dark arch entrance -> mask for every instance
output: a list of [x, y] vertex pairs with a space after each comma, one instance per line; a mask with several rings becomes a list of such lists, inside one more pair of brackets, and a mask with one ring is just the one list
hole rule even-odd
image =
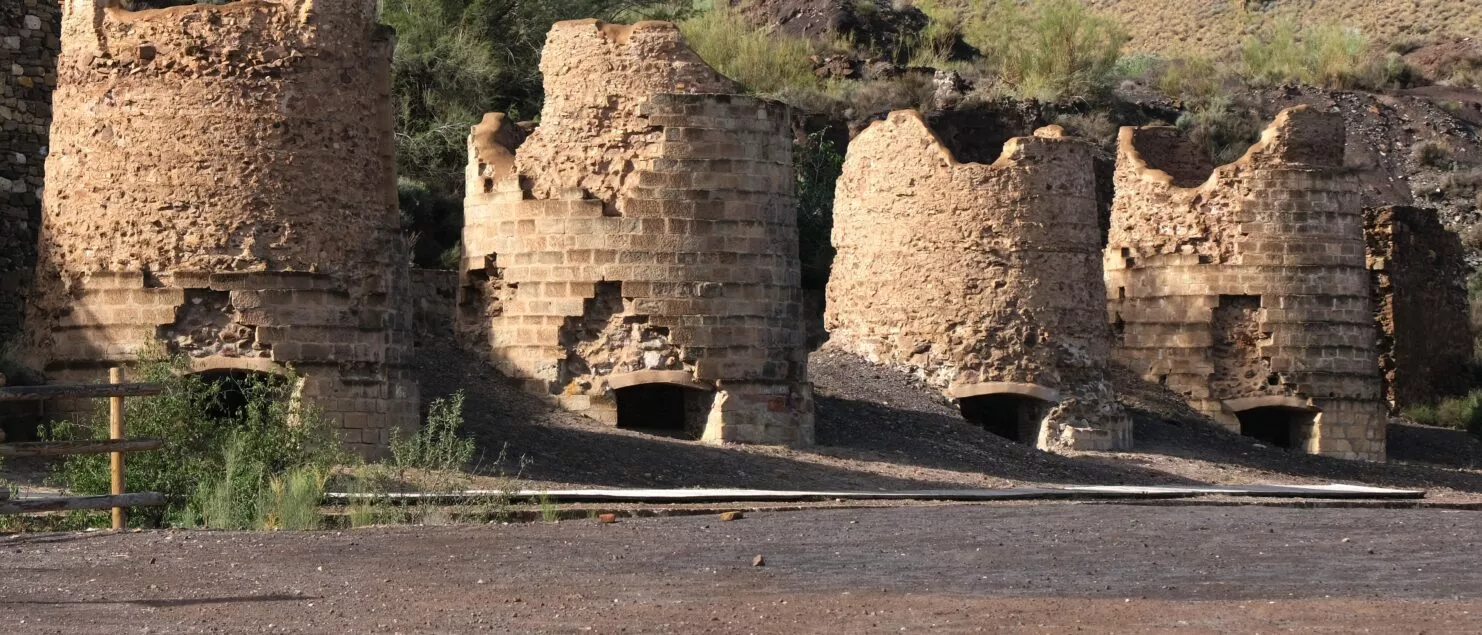
[[1048, 412], [1049, 402], [1022, 394], [1005, 393], [959, 398], [959, 405], [963, 418], [989, 432], [1016, 442], [1031, 445], [1037, 445], [1044, 418]]
[[268, 373], [238, 369], [217, 369], [193, 373], [211, 390], [210, 399], [206, 409], [208, 415], [217, 419], [228, 419], [240, 417], [255, 391], [266, 390], [276, 378]]
[[714, 397], [714, 392], [665, 383], [649, 383], [620, 388], [614, 391], [617, 404], [617, 427], [663, 436], [693, 440], [702, 438]]
[[1310, 410], [1281, 406], [1269, 406], [1247, 409], [1236, 413], [1242, 435], [1279, 448], [1288, 449], [1304, 449], [1313, 434], [1318, 413]]

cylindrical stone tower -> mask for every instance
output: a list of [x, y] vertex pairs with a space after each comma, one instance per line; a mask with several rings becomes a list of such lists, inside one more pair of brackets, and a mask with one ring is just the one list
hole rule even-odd
[[739, 88], [704, 64], [686, 45], [674, 25], [654, 21], [620, 27], [589, 20], [555, 24], [541, 60], [547, 99], [540, 126], [526, 139], [501, 115], [491, 115], [472, 131], [458, 328], [467, 343], [489, 355], [500, 370], [570, 409], [622, 427], [661, 430], [714, 442], [811, 443], [813, 436], [811, 389], [807, 381], [788, 110], [781, 104], [733, 94]]
[[915, 111], [901, 111], [873, 124], [851, 143], [836, 194], [833, 242], [838, 252], [828, 290], [827, 324], [833, 344], [873, 362], [909, 371], [959, 400], [965, 417], [999, 434], [1044, 448], [1119, 449], [1131, 446], [1131, 425], [1114, 397], [1106, 372], [1109, 333], [1098, 302], [1103, 293], [1096, 197], [1091, 145], [1063, 137], [1058, 127], [1043, 128], [1032, 137], [1011, 138], [994, 164], [959, 163]]
[[346, 445], [373, 455], [386, 445], [390, 429], [416, 426], [419, 395], [405, 369], [407, 313], [401, 307], [407, 268], [395, 196], [393, 117], [389, 65], [394, 36], [377, 22], [375, 0], [284, 0], [127, 11], [110, 0], [66, 0], [38, 277], [27, 328], [33, 353], [54, 380], [97, 380], [109, 366], [130, 361], [151, 344], [189, 356], [196, 371], [216, 373], [275, 372], [291, 363], [305, 378], [301, 394], [339, 422]]
[[1345, 132], [1342, 117], [1301, 106], [1282, 112], [1241, 160], [1216, 169], [1172, 128], [1124, 128], [1121, 132], [1110, 243], [1106, 253], [1107, 291], [1119, 358], [1140, 374], [1183, 395], [1196, 408], [1233, 429], [1276, 446], [1341, 457], [1381, 460], [1385, 457], [1386, 417], [1366, 256], [1364, 219], [1357, 177], [1344, 167]]

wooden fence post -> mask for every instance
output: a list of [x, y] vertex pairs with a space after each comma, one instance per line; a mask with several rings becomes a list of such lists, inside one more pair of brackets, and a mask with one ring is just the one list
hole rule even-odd
[[[124, 425], [124, 397], [110, 397], [110, 439], [115, 441], [124, 439], [125, 432]], [[111, 470], [111, 492], [113, 496], [121, 496], [125, 492], [124, 456], [123, 452], [110, 452]], [[112, 529], [120, 530], [124, 528], [125, 516], [125, 510], [121, 507], [112, 507]], [[123, 383], [122, 369], [113, 367], [110, 371], [110, 383], [115, 385]]]

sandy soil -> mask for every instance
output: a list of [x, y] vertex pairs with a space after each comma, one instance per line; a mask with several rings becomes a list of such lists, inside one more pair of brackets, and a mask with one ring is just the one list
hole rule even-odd
[[1476, 632], [1482, 629], [1482, 570], [1475, 512], [1154, 507], [1059, 504], [815, 511], [750, 515], [735, 523], [704, 517], [474, 527], [394, 528], [312, 534], [184, 532], [0, 536], [0, 630], [8, 633], [193, 632], [393, 633], [516, 632], [834, 633], [867, 631], [1000, 632]]

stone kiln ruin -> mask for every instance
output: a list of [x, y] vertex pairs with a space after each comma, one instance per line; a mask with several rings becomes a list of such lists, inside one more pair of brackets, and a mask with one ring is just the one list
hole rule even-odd
[[37, 284], [26, 326], [34, 355], [53, 380], [98, 381], [109, 366], [134, 360], [141, 350], [157, 343], [190, 357], [196, 371], [215, 373], [274, 372], [290, 364], [306, 377], [300, 391], [339, 423], [347, 446], [372, 454], [387, 445], [389, 430], [417, 425], [418, 391], [405, 372], [407, 315], [400, 305], [407, 274], [396, 206], [389, 66], [393, 37], [377, 23], [375, 0], [248, 1], [131, 12], [108, 0], [69, 0], [65, 3], [61, 54]]
[[1433, 403], [1444, 397], [1465, 393], [1470, 387], [1469, 363], [1472, 357], [1468, 300], [1465, 282], [1470, 273], [1460, 237], [1443, 226], [1434, 211], [1409, 207], [1389, 207], [1367, 211], [1368, 263], [1372, 279], [1376, 317], [1379, 327], [1379, 361], [1384, 375], [1387, 399], [1394, 411], [1410, 406]]
[[872, 125], [851, 143], [837, 190], [833, 241], [838, 253], [828, 289], [827, 323], [834, 343], [875, 363], [906, 369], [960, 401], [964, 416], [1000, 434], [1045, 448], [1122, 449], [1132, 446], [1131, 423], [1116, 402], [1107, 376], [1108, 330], [1100, 304], [1103, 293], [1098, 220], [1091, 145], [1063, 137], [1057, 126], [1008, 141], [994, 164], [959, 163], [916, 112], [902, 111]]
[[1281, 113], [1242, 160], [1216, 169], [1172, 127], [1124, 128], [1120, 136], [1115, 198], [1106, 263], [1109, 308], [1121, 360], [1148, 379], [1182, 394], [1192, 405], [1230, 428], [1273, 444], [1331, 456], [1383, 460], [1386, 418], [1365, 252], [1364, 219], [1356, 177], [1344, 167], [1344, 125], [1340, 116], [1299, 106]]
[[674, 25], [652, 21], [624, 27], [589, 20], [557, 23], [551, 32], [541, 61], [547, 95], [541, 124], [522, 144], [520, 130], [500, 115], [491, 115], [471, 134], [459, 323], [460, 334], [505, 372], [569, 409], [624, 427], [662, 429], [715, 442], [810, 443], [813, 437], [812, 402], [806, 372], [788, 111], [781, 104], [735, 95], [739, 88], [710, 69], [687, 47]]

